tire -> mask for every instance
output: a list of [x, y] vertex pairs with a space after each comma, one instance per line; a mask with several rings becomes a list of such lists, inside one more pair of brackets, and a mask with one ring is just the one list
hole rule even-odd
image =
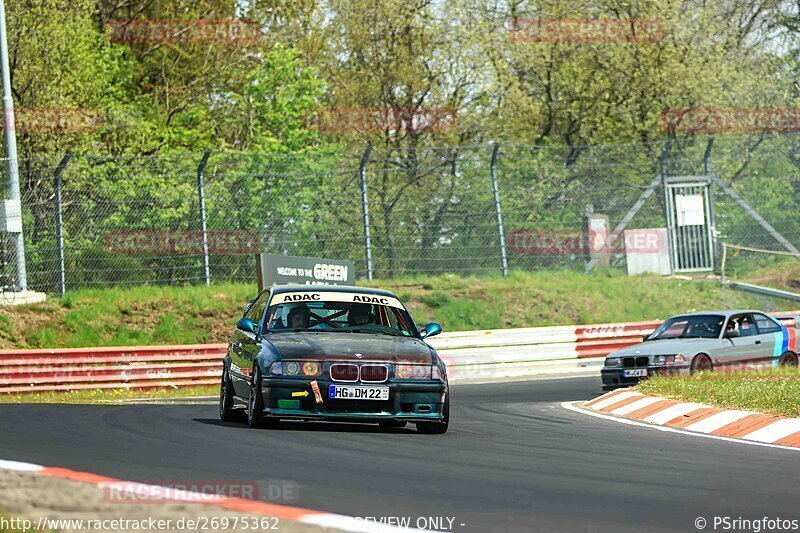
[[698, 372], [705, 371], [713, 371], [713, 364], [711, 360], [707, 355], [703, 354], [699, 354], [693, 358], [691, 365], [691, 373], [694, 374]]
[[220, 420], [224, 422], [243, 421], [245, 412], [241, 409], [234, 409], [234, 389], [229, 376], [227, 369], [224, 369], [221, 381], [219, 407]]
[[379, 422], [379, 426], [384, 429], [397, 429], [406, 427], [407, 423], [406, 421], [385, 420]]
[[276, 428], [280, 419], [272, 418], [263, 417], [263, 408], [264, 410], [263, 397], [261, 391], [261, 375], [260, 370], [257, 365], [253, 371], [248, 399], [247, 418], [248, 425], [252, 428]]
[[449, 424], [449, 392], [445, 399], [443, 411], [443, 420], [440, 422], [416, 422], [416, 428], [418, 433], [425, 434], [443, 434], [447, 432]]
[[779, 362], [779, 366], [796, 367], [798, 366], [798, 355], [792, 352], [788, 351], [781, 355]]

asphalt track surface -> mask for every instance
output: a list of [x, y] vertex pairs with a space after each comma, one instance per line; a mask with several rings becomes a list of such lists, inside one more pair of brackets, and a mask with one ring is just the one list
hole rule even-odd
[[600, 394], [597, 377], [493, 384], [452, 386], [451, 430], [442, 436], [416, 434], [412, 429], [381, 431], [373, 425], [284, 422], [279, 430], [252, 430], [243, 425], [219, 423], [215, 405], [142, 405], [104, 406], [0, 405], [0, 458], [63, 467], [141, 482], [283, 480], [296, 481], [299, 495], [295, 506], [362, 517], [410, 517], [413, 525], [419, 517], [455, 517], [453, 531], [695, 531], [695, 518], [705, 517], [712, 532], [713, 517], [800, 519], [800, 453], [695, 437], [622, 424], [568, 411], [559, 404], [564, 401], [589, 399]]

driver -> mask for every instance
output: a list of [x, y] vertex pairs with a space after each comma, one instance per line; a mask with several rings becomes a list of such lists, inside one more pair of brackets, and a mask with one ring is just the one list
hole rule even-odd
[[348, 314], [348, 321], [349, 325], [354, 326], [364, 325], [371, 322], [371, 314], [370, 316], [371, 304], [355, 303], [351, 305]]
[[307, 305], [303, 304], [295, 307], [290, 310], [287, 317], [288, 329], [308, 329], [310, 322], [310, 310]]

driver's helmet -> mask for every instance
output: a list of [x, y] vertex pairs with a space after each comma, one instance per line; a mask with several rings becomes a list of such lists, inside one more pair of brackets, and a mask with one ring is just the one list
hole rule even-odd
[[310, 323], [310, 310], [306, 304], [301, 304], [292, 308], [287, 315], [287, 327], [291, 329], [301, 328], [302, 329], [308, 328]]
[[371, 304], [355, 303], [350, 306], [348, 314], [348, 324], [352, 326], [363, 325], [372, 322], [371, 309]]

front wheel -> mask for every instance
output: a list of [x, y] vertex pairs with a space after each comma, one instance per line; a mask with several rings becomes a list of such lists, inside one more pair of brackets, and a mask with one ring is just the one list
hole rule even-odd
[[219, 405], [219, 413], [221, 421], [225, 422], [238, 421], [242, 421], [244, 412], [240, 409], [234, 409], [234, 389], [227, 370], [224, 368], [221, 381]]
[[273, 428], [277, 427], [279, 420], [274, 418], [268, 418], [263, 416], [264, 405], [262, 391], [262, 382], [260, 370], [257, 365], [253, 370], [248, 400], [247, 417], [248, 425], [252, 428], [257, 428], [266, 427]]
[[449, 392], [445, 399], [443, 410], [443, 418], [441, 422], [416, 422], [417, 432], [423, 434], [443, 434], [447, 432], [449, 424]]
[[779, 360], [779, 366], [798, 367], [798, 355], [792, 352], [786, 352], [782, 354]]
[[691, 373], [694, 374], [698, 372], [707, 371], [713, 371], [713, 364], [711, 360], [707, 355], [703, 354], [699, 354], [692, 360], [691, 369]]

